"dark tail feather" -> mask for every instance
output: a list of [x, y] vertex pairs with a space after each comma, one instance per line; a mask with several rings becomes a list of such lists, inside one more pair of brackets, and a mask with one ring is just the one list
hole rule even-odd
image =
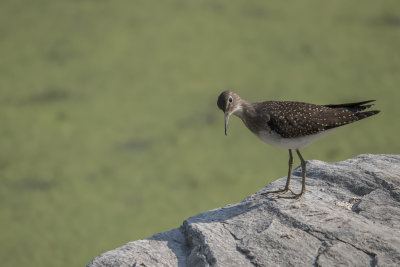
[[334, 108], [344, 108], [349, 110], [353, 112], [359, 112], [363, 110], [367, 109], [373, 106], [373, 104], [367, 105], [364, 104], [370, 103], [376, 101], [374, 100], [369, 100], [367, 101], [358, 102], [352, 103], [338, 104], [334, 104], [324, 105], [325, 107]]
[[334, 104], [324, 105], [324, 106], [332, 108], [338, 108], [355, 107], [359, 106], [369, 103], [376, 101], [374, 100], [367, 100], [369, 101], [356, 102], [352, 103], [338, 104]]
[[366, 118], [379, 113], [381, 111], [377, 110], [371, 110], [373, 111], [369, 111], [357, 113], [354, 114], [357, 118], [359, 120]]

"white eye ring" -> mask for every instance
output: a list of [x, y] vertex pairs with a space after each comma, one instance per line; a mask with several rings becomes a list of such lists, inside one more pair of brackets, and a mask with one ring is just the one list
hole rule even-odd
[[228, 100], [231, 104], [233, 101], [232, 96], [231, 98], [230, 96]]

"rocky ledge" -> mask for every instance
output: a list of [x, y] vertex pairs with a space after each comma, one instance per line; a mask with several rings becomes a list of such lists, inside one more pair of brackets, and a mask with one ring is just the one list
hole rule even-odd
[[[286, 177], [273, 182], [255, 194], [246, 198], [242, 202], [196, 215], [186, 220], [180, 228], [157, 234], [150, 238], [131, 242], [123, 246], [104, 253], [92, 260], [87, 266], [237, 266], [400, 266], [400, 155], [376, 155], [366, 154], [338, 163], [330, 163], [314, 160], [307, 162], [307, 192], [301, 201], [263, 196], [257, 194], [269, 190], [275, 190], [284, 186]], [[291, 187], [300, 191], [301, 169], [297, 168], [294, 172]]]

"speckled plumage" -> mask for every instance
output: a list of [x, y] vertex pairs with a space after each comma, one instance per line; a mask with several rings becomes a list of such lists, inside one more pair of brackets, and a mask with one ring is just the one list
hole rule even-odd
[[263, 127], [267, 126], [272, 130], [284, 138], [290, 138], [311, 135], [330, 129], [351, 123], [367, 116], [372, 115], [376, 113], [361, 113], [341, 106], [335, 107], [323, 106], [299, 102], [277, 101], [268, 101], [255, 104], [255, 111], [259, 116], [264, 117], [267, 123]]
[[[292, 138], [311, 135], [327, 130], [351, 123], [378, 113], [377, 110], [362, 112], [363, 110], [372, 106], [371, 104], [366, 105], [374, 100], [353, 103], [334, 105], [318, 105], [300, 102], [284, 101], [268, 101], [256, 103], [250, 103], [242, 99], [235, 94], [236, 105], [241, 106], [241, 113], [233, 113], [242, 119], [246, 126], [256, 135], [263, 131], [272, 131], [284, 138]], [[225, 91], [219, 96], [218, 103], [219, 108], [225, 112], [227, 103], [226, 98], [229, 98], [229, 91]]]
[[295, 195], [301, 198], [305, 192], [305, 162], [300, 153], [299, 149], [305, 147], [323, 136], [328, 132], [336, 128], [368, 117], [381, 112], [377, 110], [365, 111], [364, 110], [373, 106], [373, 100], [353, 103], [328, 105], [318, 105], [301, 102], [283, 101], [269, 101], [254, 103], [247, 102], [231, 91], [224, 91], [218, 98], [217, 105], [225, 114], [225, 135], [227, 132], [229, 117], [233, 114], [239, 117], [247, 127], [251, 131], [263, 141], [275, 147], [289, 149], [289, 170], [287, 182], [285, 189], [276, 191], [282, 193], [289, 191], [294, 192], [289, 189], [289, 183], [293, 161], [291, 149], [295, 149], [301, 161], [303, 176], [301, 193]]

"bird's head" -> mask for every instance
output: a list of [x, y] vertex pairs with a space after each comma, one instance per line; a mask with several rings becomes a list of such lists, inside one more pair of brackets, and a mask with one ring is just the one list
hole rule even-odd
[[218, 107], [224, 112], [225, 116], [225, 135], [227, 135], [227, 132], [229, 117], [233, 114], [240, 116], [241, 116], [242, 111], [241, 98], [236, 93], [229, 91], [224, 91], [219, 95], [217, 103]]

